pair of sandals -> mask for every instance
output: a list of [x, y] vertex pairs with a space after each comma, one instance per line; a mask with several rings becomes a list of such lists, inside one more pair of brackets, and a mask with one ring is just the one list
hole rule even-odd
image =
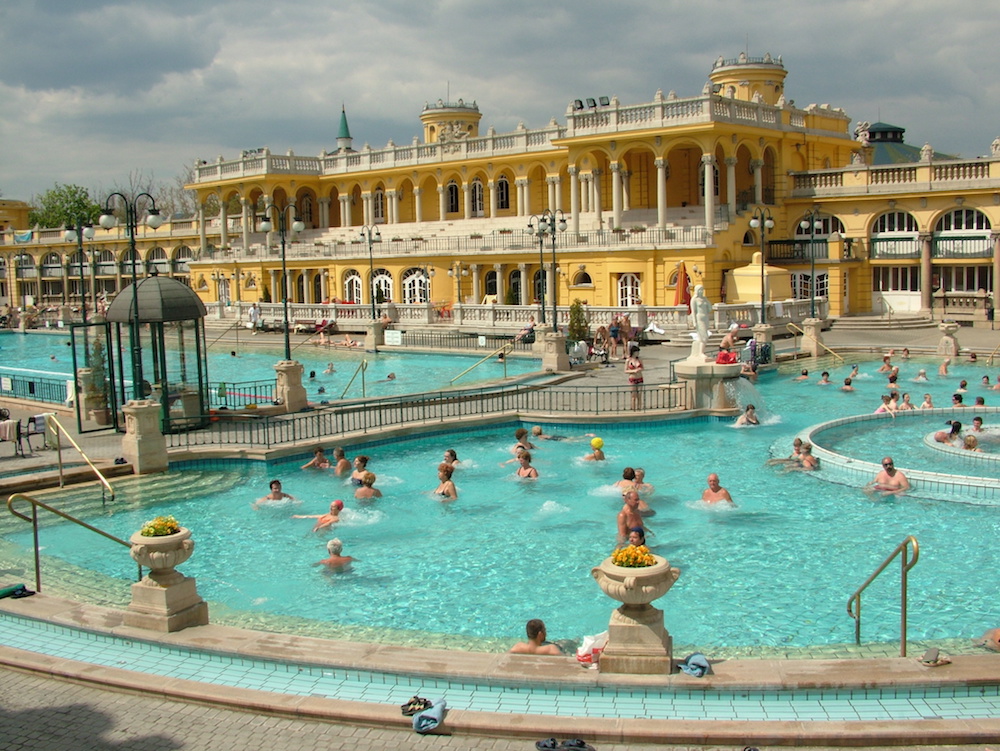
[[433, 703], [429, 700], [415, 695], [409, 701], [400, 706], [403, 716], [413, 716], [432, 707]]
[[951, 663], [951, 660], [947, 657], [940, 654], [938, 648], [932, 648], [927, 650], [919, 660], [920, 664], [929, 667], [936, 667], [946, 665]]
[[537, 741], [535, 745], [539, 751], [595, 751], [594, 747], [591, 746], [580, 739], [569, 739], [559, 742], [554, 738], [550, 738], [541, 741]]

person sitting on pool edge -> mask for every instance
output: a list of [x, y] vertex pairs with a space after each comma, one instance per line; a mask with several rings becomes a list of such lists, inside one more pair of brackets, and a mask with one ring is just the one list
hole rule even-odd
[[527, 641], [515, 644], [510, 650], [511, 654], [529, 654], [559, 656], [563, 654], [559, 646], [546, 640], [547, 634], [544, 622], [539, 619], [532, 619], [526, 622], [526, 631]]
[[329, 572], [342, 572], [350, 568], [351, 563], [359, 559], [348, 556], [341, 555], [343, 547], [342, 541], [335, 537], [327, 543], [327, 550], [329, 557], [312, 565], [321, 565], [325, 566]]

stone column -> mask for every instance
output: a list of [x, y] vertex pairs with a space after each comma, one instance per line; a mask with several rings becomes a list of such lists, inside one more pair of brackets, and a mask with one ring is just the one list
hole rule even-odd
[[932, 257], [932, 235], [929, 233], [924, 233], [919, 236], [920, 247], [921, 251], [921, 274], [920, 299], [921, 311], [932, 313], [933, 298], [932, 279], [933, 274]]
[[754, 179], [754, 189], [755, 203], [762, 204], [763, 200], [762, 169], [764, 163], [763, 160], [751, 160], [750, 165], [753, 171]]
[[466, 221], [472, 218], [472, 195], [471, 186], [467, 183], [461, 186], [463, 197], [463, 217]]
[[161, 429], [162, 408], [158, 402], [151, 400], [129, 400], [122, 409], [125, 416], [125, 434], [121, 442], [122, 452], [127, 461], [132, 464], [134, 474], [147, 474], [167, 471], [169, 462], [166, 450], [166, 441]]
[[[205, 203], [198, 203], [198, 221], [199, 235], [200, 251], [203, 255], [207, 250], [207, 237], [205, 217]], [[117, 289], [118, 292], [122, 289], [119, 282]], [[119, 267], [118, 263], [115, 267]]]
[[730, 221], [734, 221], [736, 217], [736, 199], [737, 195], [736, 186], [736, 166], [739, 160], [735, 157], [725, 157], [727, 180], [727, 199]]
[[592, 171], [592, 187], [594, 204], [593, 205], [593, 210], [595, 214], [596, 223], [599, 228], [602, 226], [603, 220], [602, 207], [601, 184], [600, 179], [604, 170], [596, 169]]
[[414, 188], [413, 192], [414, 200], [414, 211], [415, 213], [414, 220], [416, 224], [420, 224], [423, 220], [422, 209], [422, 203], [421, 199], [422, 195], [422, 189], [418, 188]]
[[825, 351], [822, 345], [822, 319], [808, 318], [803, 321], [803, 329], [805, 333], [805, 347], [812, 357], [820, 357]]
[[703, 194], [704, 212], [704, 220], [709, 242], [711, 242], [711, 237], [714, 233], [714, 171], [715, 157], [711, 154], [703, 154], [702, 159], [704, 182]]
[[667, 159], [656, 159], [654, 162], [657, 172], [656, 178], [657, 190], [657, 225], [660, 229], [664, 229], [666, 225], [667, 209], [667, 180], [669, 168], [669, 164]]
[[610, 164], [612, 189], [612, 211], [613, 227], [617, 228], [621, 226], [622, 216], [622, 188], [621, 165], [616, 162]]
[[437, 189], [438, 191], [439, 215], [439, 221], [445, 221], [447, 216], [446, 207], [446, 187], [440, 184]]
[[283, 360], [274, 365], [277, 374], [276, 393], [277, 398], [284, 407], [287, 413], [298, 412], [308, 405], [308, 402], [305, 389], [302, 384], [302, 378], [304, 367], [301, 362], [293, 360]]
[[579, 234], [580, 228], [579, 216], [580, 212], [580, 195], [578, 171], [575, 166], [570, 166], [568, 170], [570, 182], [570, 211], [571, 215], [570, 224], [570, 228], [574, 235]]
[[220, 195], [219, 222], [220, 220], [220, 247], [227, 248], [229, 244], [228, 227], [228, 216], [227, 211], [226, 202]]
[[496, 218], [497, 214], [497, 196], [495, 182], [492, 180], [488, 180], [486, 186], [488, 197], [488, 209], [490, 218]]
[[248, 252], [250, 244], [250, 237], [253, 220], [252, 211], [247, 198], [241, 198], [241, 213], [242, 235], [244, 253]]

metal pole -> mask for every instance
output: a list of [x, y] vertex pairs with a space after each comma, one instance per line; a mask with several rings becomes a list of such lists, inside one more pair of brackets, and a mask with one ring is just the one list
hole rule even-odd
[[546, 285], [544, 263], [544, 236], [539, 228], [538, 232], [539, 248], [539, 276], [540, 274], [538, 289], [539, 287], [539, 299], [541, 311], [540, 316], [540, 324], [546, 324], [545, 299], [545, 289]]
[[766, 289], [765, 276], [765, 247], [766, 227], [762, 217], [761, 222], [761, 310], [760, 321], [762, 325], [766, 324], [766, 310], [765, 293]]
[[285, 360], [290, 362], [291, 358], [288, 305], [288, 283], [286, 263], [286, 212], [284, 209], [279, 212], [279, 231], [281, 246], [282, 274], [283, 310], [284, 340]]
[[557, 298], [558, 300], [558, 279], [556, 269], [556, 231], [555, 216], [551, 215], [550, 222], [552, 261], [551, 266], [553, 290], [552, 291], [552, 303], [553, 307], [552, 314], [552, 318], [553, 332], [558, 334]]

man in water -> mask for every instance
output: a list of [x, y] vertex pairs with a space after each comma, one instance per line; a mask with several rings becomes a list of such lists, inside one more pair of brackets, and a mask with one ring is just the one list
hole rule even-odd
[[702, 497], [702, 501], [709, 503], [725, 502], [734, 503], [732, 498], [728, 490], [721, 486], [719, 476], [715, 473], [710, 473], [707, 478], [708, 488], [703, 491]]
[[629, 529], [636, 527], [646, 528], [639, 510], [640, 500], [637, 492], [634, 489], [626, 491], [623, 495], [624, 505], [617, 517], [618, 533], [618, 543], [622, 544], [628, 539]]
[[311, 518], [317, 520], [312, 531], [315, 532], [330, 528], [340, 521], [340, 513], [344, 507], [344, 502], [338, 499], [331, 502], [328, 513], [319, 515], [293, 515], [292, 518], [296, 519]]
[[342, 542], [338, 538], [334, 538], [327, 543], [327, 549], [329, 557], [312, 565], [325, 565], [330, 572], [340, 572], [344, 571], [350, 567], [351, 563], [357, 559], [350, 556], [342, 556]]
[[895, 468], [893, 459], [887, 456], [882, 459], [882, 471], [878, 473], [870, 487], [873, 490], [879, 492], [883, 495], [895, 495], [903, 493], [910, 489], [909, 481], [903, 473]]
[[515, 644], [511, 649], [509, 653], [518, 654], [559, 655], [563, 654], [557, 644], [546, 641], [547, 632], [544, 622], [539, 619], [530, 619], [526, 625], [527, 641]]

